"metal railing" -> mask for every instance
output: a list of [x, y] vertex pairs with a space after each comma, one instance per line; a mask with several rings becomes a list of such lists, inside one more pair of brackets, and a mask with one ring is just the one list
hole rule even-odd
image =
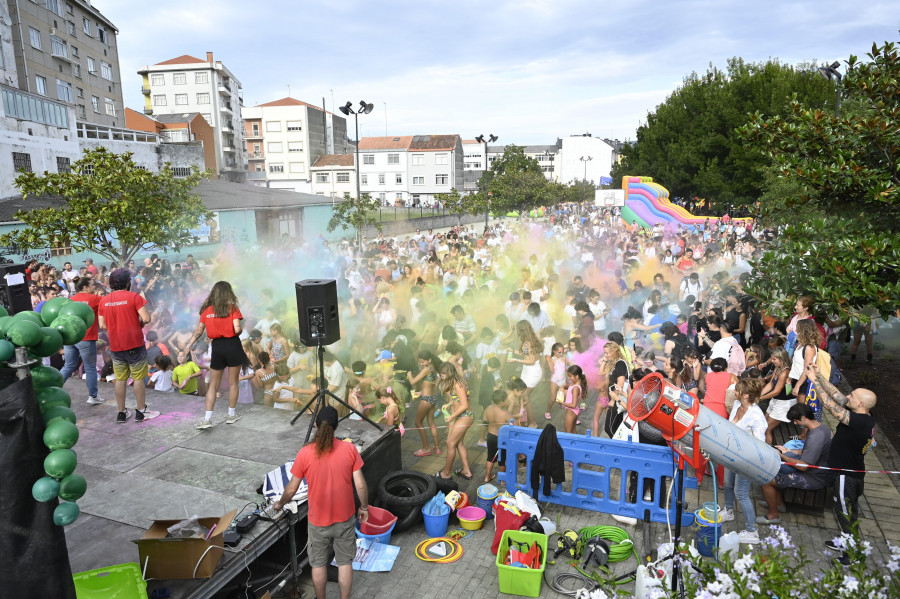
[[85, 139], [97, 139], [132, 142], [159, 143], [159, 135], [147, 132], [99, 125], [82, 122], [76, 122], [77, 137]]
[[247, 171], [247, 180], [266, 180], [266, 171]]

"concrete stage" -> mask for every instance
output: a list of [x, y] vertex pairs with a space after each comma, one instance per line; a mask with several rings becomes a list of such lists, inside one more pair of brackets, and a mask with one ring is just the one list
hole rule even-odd
[[[262, 500], [256, 492], [266, 473], [294, 458], [304, 441], [310, 417], [301, 417], [293, 427], [289, 423], [296, 413], [250, 404], [237, 405], [242, 418], [232, 426], [224, 424], [228, 399], [218, 399], [212, 429], [195, 429], [204, 411], [204, 398], [147, 390], [147, 405], [162, 413], [158, 418], [138, 423], [133, 418], [124, 424], [117, 424], [113, 384], [100, 382], [100, 395], [108, 400], [103, 405], [87, 405], [86, 384], [73, 377], [64, 386], [71, 396], [81, 438], [74, 448], [79, 459], [76, 471], [87, 479], [88, 491], [79, 502], [82, 516], [65, 530], [73, 573], [129, 562], [138, 562], [138, 548], [134, 543], [156, 519], [179, 519], [187, 515], [218, 516]], [[400, 469], [400, 433], [386, 429], [382, 433], [366, 422], [341, 421], [336, 436], [353, 439], [367, 463], [364, 471], [371, 490], [386, 471]], [[206, 580], [150, 582], [147, 588], [168, 587], [174, 597], [214, 597], [215, 588], [227, 584], [228, 563], [246, 579], [245, 555], [226, 551], [218, 570], [204, 590]], [[250, 561], [285, 534], [284, 524], [276, 531], [269, 522], [260, 521], [249, 535], [245, 535], [237, 549], [246, 549]], [[134, 408], [133, 389], [128, 388], [127, 407]], [[302, 529], [301, 550], [305, 543], [305, 523]], [[254, 511], [251, 505], [244, 514]]]

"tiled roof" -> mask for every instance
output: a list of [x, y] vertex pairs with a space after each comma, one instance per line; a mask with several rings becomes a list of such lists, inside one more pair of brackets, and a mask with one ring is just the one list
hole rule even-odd
[[196, 112], [186, 112], [188, 113], [170, 114], [161, 114], [156, 116], [156, 118], [159, 122], [168, 124], [179, 123], [187, 123], [191, 121], [200, 114]]
[[359, 150], [404, 149], [409, 148], [414, 136], [389, 136], [387, 137], [364, 137], [359, 140]]
[[479, 145], [483, 142], [478, 142], [477, 140], [473, 139], [469, 140], [462, 140], [462, 143], [465, 144], [479, 144]]
[[322, 106], [318, 106], [299, 100], [289, 97], [287, 97], [282, 99], [258, 105], [255, 107], [275, 107], [298, 106], [307, 106], [318, 110], [322, 110]]
[[429, 151], [454, 150], [460, 139], [460, 135], [454, 134], [452, 135], [430, 135], [414, 136], [412, 142], [409, 147], [410, 150], [421, 151]]
[[336, 166], [354, 167], [354, 154], [339, 154], [335, 155], [321, 155], [313, 165], [313, 167]]
[[183, 55], [178, 57], [158, 63], [154, 66], [168, 65], [187, 64], [204, 63], [208, 62], [205, 60], [188, 55]]

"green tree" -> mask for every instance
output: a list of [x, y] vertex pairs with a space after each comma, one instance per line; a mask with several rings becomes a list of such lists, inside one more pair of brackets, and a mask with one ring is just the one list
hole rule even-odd
[[342, 201], [334, 206], [332, 215], [327, 225], [327, 231], [332, 232], [338, 228], [346, 230], [352, 227], [356, 230], [357, 242], [360, 243], [361, 233], [367, 225], [373, 225], [380, 233], [382, 229], [382, 224], [375, 216], [381, 205], [377, 199], [373, 199], [369, 194], [363, 193], [359, 199], [353, 198], [346, 192]]
[[201, 180], [209, 175], [194, 167], [190, 175], [183, 178], [175, 178], [169, 164], [159, 173], [152, 173], [139, 167], [133, 162], [131, 153], [116, 154], [103, 147], [84, 151], [82, 157], [74, 163], [69, 173], [21, 173], [14, 182], [25, 198], [34, 195], [58, 196], [65, 201], [60, 207], [18, 211], [14, 217], [28, 227], [0, 236], [0, 243], [18, 246], [24, 250], [36, 248], [53, 247], [65, 238], [75, 252], [90, 252], [125, 265], [140, 249], [150, 246], [178, 250], [197, 241], [192, 231], [213, 215], [192, 191]]
[[435, 200], [441, 204], [446, 210], [457, 217], [458, 221], [458, 225], [461, 225], [461, 217], [467, 214], [476, 215], [484, 212], [484, 202], [483, 193], [480, 198], [478, 193], [462, 195], [454, 187], [450, 193], [440, 193], [435, 195]]
[[741, 138], [774, 162], [766, 195], [771, 200], [763, 204], [763, 217], [775, 224], [787, 224], [771, 247], [756, 264], [757, 270], [750, 288], [767, 301], [787, 304], [798, 294], [812, 292], [826, 310], [849, 316], [860, 315], [865, 307], [873, 307], [886, 316], [900, 304], [900, 238], [896, 233], [900, 224], [900, 60], [896, 44], [887, 42], [882, 46], [874, 45], [865, 63], [852, 56], [846, 61], [847, 71], [839, 86], [844, 99], [842, 114], [805, 104], [795, 96], [785, 116], [766, 118], [758, 112], [740, 132]]
[[622, 163], [613, 167], [614, 186], [621, 187], [622, 175], [652, 176], [656, 182], [668, 188], [672, 197], [708, 197], [714, 206], [747, 206], [756, 203], [761, 190], [763, 171], [770, 160], [745, 144], [735, 133], [735, 129], [748, 122], [750, 113], [773, 115], [786, 114], [792, 93], [811, 106], [822, 108], [834, 101], [834, 92], [830, 83], [805, 65], [794, 67], [772, 60], [762, 63], [747, 63], [739, 58], [731, 58], [725, 71], [712, 66], [704, 75], [693, 73], [684, 79], [683, 84], [647, 117], [647, 123], [638, 128], [636, 144], [625, 144]]
[[496, 214], [502, 214], [512, 211], [526, 211], [542, 206], [549, 206], [555, 203], [556, 199], [552, 193], [553, 189], [544, 175], [537, 161], [525, 155], [523, 146], [508, 145], [504, 148], [504, 152], [493, 164], [490, 170], [485, 173], [479, 186], [480, 190], [478, 194], [484, 202], [484, 185], [491, 194], [491, 211]]

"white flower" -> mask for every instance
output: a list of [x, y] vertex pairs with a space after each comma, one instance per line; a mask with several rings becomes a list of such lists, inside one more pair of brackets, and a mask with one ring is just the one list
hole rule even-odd
[[896, 558], [900, 558], [900, 546], [894, 546], [889, 543], [888, 542], [888, 547], [890, 551], [892, 556]]
[[866, 556], [870, 556], [872, 552], [872, 546], [870, 542], [865, 540], [863, 540], [860, 544], [862, 548], [862, 553]]
[[738, 573], [743, 574], [752, 566], [753, 562], [753, 558], [750, 553], [746, 553], [740, 558], [734, 562], [734, 568]]
[[844, 579], [841, 591], [843, 593], [847, 593], [854, 592], [858, 589], [859, 585], [859, 581], [854, 577], [849, 575]]
[[707, 585], [707, 590], [711, 593], [716, 594], [721, 593], [724, 589], [722, 583], [718, 582], [712, 582]]
[[890, 570], [891, 573], [896, 573], [900, 567], [900, 561], [898, 561], [897, 556], [892, 556], [892, 558], [886, 563], [886, 567]]

